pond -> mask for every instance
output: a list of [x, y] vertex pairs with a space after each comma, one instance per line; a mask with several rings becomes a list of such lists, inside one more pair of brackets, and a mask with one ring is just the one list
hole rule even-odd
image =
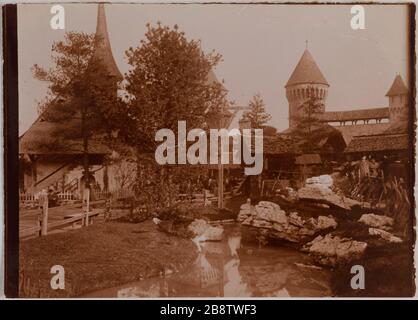
[[97, 291], [89, 293], [83, 297], [109, 298], [162, 297], [323, 297], [332, 295], [330, 284], [331, 271], [314, 265], [310, 257], [306, 254], [291, 248], [280, 246], [267, 246], [259, 248], [257, 244], [243, 243], [240, 228], [236, 226], [227, 226], [225, 230], [223, 241], [200, 243], [198, 256], [191, 266], [175, 273], [167, 269], [164, 275]]

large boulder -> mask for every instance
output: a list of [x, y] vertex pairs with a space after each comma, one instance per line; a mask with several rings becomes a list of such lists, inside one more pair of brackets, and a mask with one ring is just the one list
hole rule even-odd
[[382, 215], [370, 214], [363, 214], [358, 221], [359, 222], [364, 224], [370, 227], [375, 228], [381, 229], [386, 231], [391, 230], [394, 222], [394, 220], [390, 217]]
[[333, 178], [329, 175], [323, 175], [319, 176], [313, 177], [306, 179], [306, 185], [313, 186], [317, 186], [321, 187], [330, 188], [333, 186]]
[[280, 224], [284, 224], [288, 222], [287, 221], [286, 212], [282, 210], [281, 209], [279, 205], [272, 202], [266, 201], [260, 201], [255, 207], [256, 214], [257, 220], [263, 220], [271, 222]]
[[384, 230], [379, 229], [375, 228], [369, 228], [369, 234], [373, 236], [377, 236], [380, 239], [387, 243], [402, 243], [403, 241], [402, 239]]
[[248, 202], [242, 205], [238, 216], [238, 220], [242, 225], [262, 229], [267, 232], [267, 235], [271, 238], [285, 240], [296, 243], [304, 243], [308, 241], [319, 232], [328, 229], [334, 229], [337, 227], [337, 223], [333, 217], [320, 216], [316, 218], [303, 219], [297, 212], [291, 212], [288, 214], [283, 210], [282, 210], [278, 204], [266, 201], [261, 201], [255, 206], [251, 206]]
[[363, 255], [367, 247], [367, 243], [358, 241], [348, 238], [340, 238], [339, 236], [335, 236], [328, 234], [324, 237], [322, 236], [318, 236], [313, 240], [305, 245], [303, 250], [310, 253], [319, 264], [333, 267], [340, 264], [350, 263], [351, 262], [360, 259]]
[[329, 188], [326, 184], [311, 183], [306, 185], [298, 190], [298, 198], [302, 200], [306, 200], [317, 203], [331, 205], [343, 209], [347, 210], [351, 210], [355, 205], [359, 206], [361, 203], [355, 200], [348, 198], [343, 195], [338, 195]]

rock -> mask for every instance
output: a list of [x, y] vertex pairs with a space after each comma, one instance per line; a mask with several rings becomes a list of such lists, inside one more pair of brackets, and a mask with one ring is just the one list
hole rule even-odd
[[331, 216], [325, 217], [327, 216], [320, 216], [316, 219], [318, 220], [312, 219], [311, 222], [314, 226], [317, 231], [321, 230], [330, 229], [334, 229], [337, 227], [337, 223], [333, 217]]
[[325, 186], [317, 184], [309, 184], [304, 187], [298, 190], [298, 195], [299, 199], [308, 200], [324, 204], [331, 205], [347, 210], [351, 210], [352, 207], [356, 205], [360, 205], [360, 202], [346, 197], [342, 195], [338, 195], [334, 193], [331, 189]]
[[255, 207], [251, 206], [250, 200], [247, 200], [247, 203], [241, 205], [239, 214], [238, 214], [237, 219], [240, 223], [241, 222], [245, 220], [252, 215], [254, 208]]
[[209, 227], [209, 225], [206, 220], [200, 219], [196, 219], [188, 226], [188, 230], [192, 232], [195, 236], [199, 236], [203, 234]]
[[320, 216], [316, 219], [312, 218], [308, 219], [304, 219], [296, 212], [292, 212], [288, 214], [277, 204], [266, 201], [261, 201], [255, 206], [251, 206], [247, 204], [242, 205], [238, 220], [243, 225], [267, 230], [267, 235], [271, 238], [286, 240], [291, 242], [300, 243], [308, 241], [317, 233], [323, 230], [336, 228], [337, 222], [331, 217]]
[[161, 220], [157, 218], [153, 218], [152, 220], [156, 225], [160, 224], [162, 220]]
[[306, 179], [306, 185], [321, 186], [328, 188], [330, 188], [333, 184], [333, 178], [329, 175], [323, 175], [319, 176], [313, 177]]
[[291, 212], [288, 219], [289, 223], [299, 227], [303, 227], [304, 226], [304, 222], [300, 216], [299, 216], [297, 212]]
[[272, 202], [265, 201], [261, 201], [255, 206], [255, 210], [257, 215], [257, 219], [260, 219], [273, 222], [282, 223], [287, 223], [287, 219], [285, 211], [281, 210], [281, 209], [279, 205]]
[[200, 219], [196, 219], [188, 226], [188, 230], [192, 232], [195, 236], [195, 240], [199, 242], [208, 241], [220, 241], [222, 240], [223, 234], [224, 229], [221, 227], [210, 226], [207, 222], [206, 220]]
[[369, 228], [369, 234], [373, 236], [378, 236], [385, 241], [389, 243], [402, 243], [403, 241], [401, 238], [397, 237], [390, 233], [386, 231], [380, 229], [374, 228]]
[[386, 230], [386, 231], [391, 230], [394, 222], [392, 218], [383, 215], [369, 214], [363, 214], [358, 221], [371, 227]]
[[339, 264], [349, 263], [362, 257], [367, 247], [367, 243], [358, 241], [348, 238], [341, 238], [337, 236], [333, 236], [328, 233], [325, 237], [319, 236], [304, 246], [303, 250], [310, 253], [318, 263], [328, 266], [335, 266]]

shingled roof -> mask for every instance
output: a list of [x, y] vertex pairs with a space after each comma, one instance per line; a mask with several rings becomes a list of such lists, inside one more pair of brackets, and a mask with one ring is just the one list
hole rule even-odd
[[387, 96], [393, 96], [397, 95], [408, 94], [408, 89], [405, 84], [401, 76], [398, 74], [395, 78], [392, 84], [392, 85], [386, 95]]
[[[19, 139], [19, 154], [83, 154], [83, 146], [82, 139], [71, 137], [71, 132], [78, 132], [81, 125], [80, 120], [75, 119], [67, 121], [63, 123], [48, 121], [41, 115]], [[118, 80], [122, 80], [122, 75], [119, 70], [114, 59], [112, 52], [108, 35], [104, 8], [104, 4], [99, 4], [98, 9], [96, 33], [102, 40], [100, 45], [95, 47], [94, 54], [98, 56], [102, 59], [110, 74]], [[88, 149], [90, 154], [105, 154], [110, 152], [109, 148], [104, 144], [99, 137], [90, 138]]]
[[324, 112], [321, 116], [321, 120], [327, 122], [333, 122], [348, 121], [359, 120], [378, 119], [389, 118], [389, 107], [380, 107], [378, 108], [363, 109], [344, 111], [332, 111]]
[[346, 153], [369, 152], [383, 151], [406, 150], [408, 149], [409, 138], [407, 134], [394, 134], [392, 135], [383, 135], [365, 136], [355, 137], [350, 143], [344, 152]]
[[390, 123], [374, 123], [370, 124], [364, 124], [350, 125], [336, 126], [334, 127], [344, 135], [342, 136], [349, 138], [347, 141], [351, 141], [352, 138], [356, 136], [360, 136], [375, 135], [384, 134], [386, 130], [390, 127]]
[[[81, 138], [69, 138], [65, 133], [77, 131], [81, 126], [80, 121], [76, 119], [63, 123], [51, 122], [44, 120], [41, 115], [19, 139], [19, 154], [42, 154], [46, 155], [51, 154], [72, 155], [83, 154], [83, 143]], [[105, 154], [110, 153], [110, 149], [105, 145], [101, 141], [98, 137], [89, 139], [89, 143], [88, 148], [89, 154]]]
[[303, 54], [290, 77], [285, 87], [300, 84], [320, 84], [329, 85], [307, 48]]
[[[286, 135], [279, 134], [274, 136], [263, 136], [263, 153], [271, 155], [286, 155], [284, 154], [290, 155], [299, 154], [300, 151], [297, 145]], [[254, 144], [252, 144], [252, 150], [254, 153]]]

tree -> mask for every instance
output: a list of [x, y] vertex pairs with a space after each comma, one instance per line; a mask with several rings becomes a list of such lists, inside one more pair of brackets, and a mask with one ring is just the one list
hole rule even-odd
[[261, 128], [271, 119], [271, 115], [266, 112], [265, 110], [265, 106], [264, 102], [259, 93], [255, 94], [252, 99], [249, 103], [249, 106], [250, 110], [244, 113], [243, 117], [248, 120], [250, 121], [252, 129], [253, 128]]
[[297, 143], [303, 152], [317, 152], [319, 140], [327, 134], [329, 130], [326, 130], [326, 126], [321, 121], [320, 116], [325, 108], [322, 100], [314, 97], [312, 97], [307, 100], [299, 107], [299, 111], [297, 116], [293, 116], [293, 118], [297, 123], [295, 127], [291, 132], [291, 136], [295, 139]]
[[221, 56], [213, 51], [207, 55], [201, 50], [200, 41], [186, 39], [184, 32], [180, 32], [176, 24], [173, 29], [158, 23], [156, 27], [152, 27], [148, 23], [145, 38], [136, 49], [130, 48], [126, 53], [128, 61], [132, 68], [128, 73], [126, 89], [128, 102], [127, 113], [129, 119], [123, 123], [121, 130], [129, 144], [135, 144], [138, 148], [154, 153], [156, 147], [155, 134], [159, 129], [165, 128], [177, 131], [178, 120], [185, 120], [189, 128], [202, 128], [210, 114], [216, 114], [226, 102], [226, 92], [221, 83], [214, 81], [209, 81], [209, 73], [221, 61]]
[[60, 147], [65, 149], [78, 148], [83, 155], [83, 164], [85, 179], [85, 187], [89, 188], [90, 183], [89, 164], [89, 142], [93, 135], [97, 137], [101, 134], [109, 133], [111, 129], [113, 116], [119, 112], [116, 107], [120, 103], [117, 98], [117, 79], [111, 75], [100, 57], [95, 54], [95, 48], [100, 45], [102, 40], [94, 34], [67, 32], [63, 41], [55, 42], [52, 47], [52, 56], [54, 67], [47, 70], [35, 64], [32, 69], [35, 77], [40, 80], [49, 82], [48, 92], [44, 102], [40, 106], [40, 115], [43, 120], [54, 123], [53, 130], [48, 141], [42, 141], [43, 146], [56, 151]]
[[[146, 200], [152, 201], [152, 210], [157, 211], [163, 207], [170, 205], [177, 189], [174, 182], [176, 169], [171, 167], [166, 169], [156, 164], [154, 156], [156, 148], [160, 142], [155, 142], [155, 135], [157, 131], [164, 128], [177, 131], [179, 120], [185, 120], [188, 128], [206, 128], [210, 119], [220, 111], [223, 105], [227, 105], [226, 96], [227, 92], [222, 84], [212, 78], [212, 69], [221, 61], [221, 55], [214, 52], [206, 53], [202, 51], [200, 41], [187, 39], [184, 32], [180, 31], [177, 25], [172, 28], [157, 23], [155, 27], [147, 23], [147, 31], [144, 38], [136, 48], [130, 48], [125, 52], [131, 67], [126, 77], [126, 92], [127, 110], [122, 116], [126, 118], [121, 122], [120, 135], [125, 142], [136, 149], [137, 167], [137, 190], [142, 190], [135, 196], [148, 207]], [[148, 194], [147, 199], [141, 199], [142, 194]], [[142, 172], [148, 172], [144, 180]]]

